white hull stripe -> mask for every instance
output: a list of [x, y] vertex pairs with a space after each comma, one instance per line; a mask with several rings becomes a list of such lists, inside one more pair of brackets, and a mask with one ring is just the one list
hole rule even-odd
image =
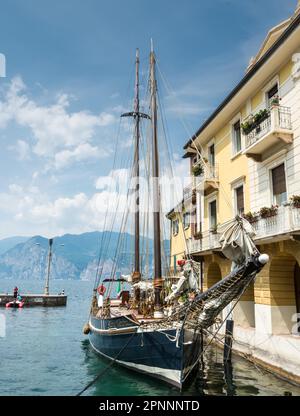
[[[117, 363], [125, 366], [139, 371], [142, 372], [154, 375], [157, 377], [160, 377], [169, 380], [173, 381], [176, 385], [181, 385], [181, 371], [177, 370], [165, 369], [158, 367], [152, 367], [140, 364], [132, 363], [119, 360], [116, 360]], [[90, 343], [94, 350], [100, 354], [111, 360], [112, 360], [112, 358], [101, 352], [92, 344], [91, 340], [90, 339]]]

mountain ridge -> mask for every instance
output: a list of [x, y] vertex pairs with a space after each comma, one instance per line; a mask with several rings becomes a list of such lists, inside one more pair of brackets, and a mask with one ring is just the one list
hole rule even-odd
[[[104, 273], [110, 273], [114, 263], [115, 255], [118, 245], [119, 233], [104, 231], [106, 232], [93, 231], [80, 234], [67, 234], [53, 238], [53, 254], [51, 268], [51, 279], [59, 279], [90, 280], [95, 278], [101, 242], [109, 240], [110, 243], [107, 250], [104, 254]], [[8, 244], [9, 249], [0, 254], [0, 279], [26, 279], [43, 280], [46, 276], [48, 252], [48, 239], [39, 235], [29, 237], [24, 241], [11, 238], [11, 244]], [[131, 265], [133, 241], [134, 236], [125, 232], [122, 237], [126, 243], [119, 257], [118, 270], [128, 274]], [[153, 257], [152, 248], [150, 250], [150, 263]], [[12, 248], [11, 245], [14, 241], [18, 242]], [[165, 240], [164, 246], [168, 245], [168, 240]], [[150, 238], [150, 248], [153, 242]]]

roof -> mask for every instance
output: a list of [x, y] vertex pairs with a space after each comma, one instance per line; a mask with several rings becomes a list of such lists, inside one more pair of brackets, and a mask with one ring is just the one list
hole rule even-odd
[[221, 103], [205, 122], [201, 126], [193, 136], [189, 140], [184, 146], [184, 150], [197, 138], [199, 134], [205, 130], [205, 129], [215, 118], [226, 106], [233, 98], [243, 87], [250, 80], [275, 52], [286, 40], [291, 34], [300, 24], [300, 14], [298, 14], [288, 27], [269, 49], [265, 53], [251, 68], [237, 85], [233, 89]]

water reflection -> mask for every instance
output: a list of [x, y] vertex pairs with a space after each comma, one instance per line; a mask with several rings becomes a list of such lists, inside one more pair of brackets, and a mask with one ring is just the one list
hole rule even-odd
[[[253, 396], [262, 395], [266, 396], [283, 395], [287, 392], [291, 392], [294, 395], [300, 396], [300, 387], [291, 384], [267, 372], [256, 367], [251, 363], [241, 357], [233, 356], [232, 363], [224, 364], [222, 351], [210, 345], [199, 363], [199, 366], [181, 393], [184, 396]], [[162, 382], [116, 365], [114, 365], [106, 374], [103, 378], [98, 380], [86, 394], [99, 396], [112, 395], [158, 395], [172, 396], [180, 394], [177, 389]], [[95, 354], [89, 345], [88, 341], [82, 342], [82, 349], [85, 355], [84, 363], [87, 369], [87, 379], [90, 381], [94, 378], [109, 364], [108, 360]]]

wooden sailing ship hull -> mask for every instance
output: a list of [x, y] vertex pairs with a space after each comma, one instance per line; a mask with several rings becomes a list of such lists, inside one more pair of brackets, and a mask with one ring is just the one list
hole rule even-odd
[[192, 368], [195, 368], [201, 351], [201, 337], [199, 332], [195, 331], [182, 330], [178, 336], [176, 328], [163, 329], [163, 330], [142, 329], [131, 320], [123, 316], [124, 317], [103, 319], [99, 318], [91, 317], [89, 325], [90, 329], [89, 339], [92, 347], [97, 353], [123, 366], [136, 371], [156, 378], [173, 385], [181, 389], [188, 378]]

